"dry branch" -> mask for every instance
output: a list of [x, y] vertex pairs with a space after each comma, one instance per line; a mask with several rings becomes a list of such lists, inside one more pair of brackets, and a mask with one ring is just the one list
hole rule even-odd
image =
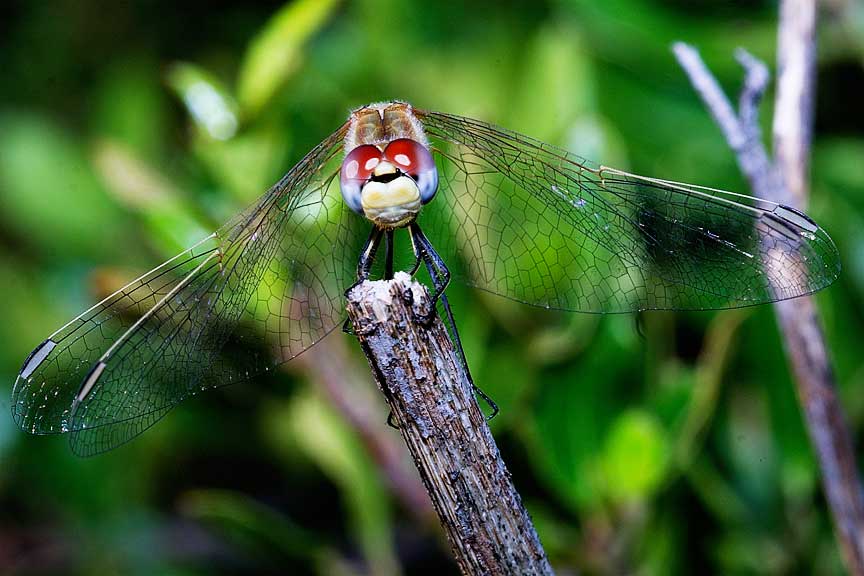
[[[746, 72], [737, 114], [694, 48], [679, 42], [673, 48], [679, 62], [723, 133], [755, 195], [766, 200], [802, 208], [807, 196], [807, 173], [811, 129], [814, 82], [815, 34], [815, 3], [811, 0], [784, 0], [781, 4], [778, 55], [779, 74], [774, 123], [775, 162], [771, 161], [762, 143], [758, 122], [758, 105], [768, 83], [767, 66], [740, 48], [736, 56]], [[852, 574], [864, 575], [864, 504], [852, 440], [835, 388], [835, 381], [813, 297], [806, 296], [794, 300], [777, 302], [775, 308], [788, 359], [795, 377], [799, 401], [821, 470], [824, 489], [832, 514], [836, 533], [848, 568]]]
[[392, 281], [363, 282], [348, 294], [348, 312], [361, 345], [418, 469], [449, 540], [458, 564], [464, 574], [553, 574], [535, 530], [502, 460], [443, 324], [437, 317], [427, 326], [417, 319], [418, 311], [425, 310], [429, 300], [425, 288], [402, 272]]

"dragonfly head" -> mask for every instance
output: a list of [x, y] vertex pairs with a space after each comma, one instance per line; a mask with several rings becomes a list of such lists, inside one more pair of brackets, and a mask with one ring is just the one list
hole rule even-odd
[[390, 142], [383, 150], [379, 146], [364, 144], [356, 147], [345, 156], [340, 173], [340, 185], [343, 198], [350, 208], [383, 228], [394, 228], [405, 226], [415, 218], [421, 207], [432, 199], [437, 191], [438, 181], [437, 169], [431, 154], [423, 144], [408, 138], [400, 138]]

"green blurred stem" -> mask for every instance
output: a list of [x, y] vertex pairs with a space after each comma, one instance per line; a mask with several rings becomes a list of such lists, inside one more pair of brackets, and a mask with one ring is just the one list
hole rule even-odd
[[401, 502], [404, 508], [424, 523], [434, 518], [431, 505], [418, 476], [404, 456], [404, 449], [398, 444], [398, 439], [381, 426], [387, 416], [379, 408], [379, 403], [366, 392], [375, 393], [368, 376], [349, 354], [343, 338], [326, 338], [297, 358], [298, 365], [308, 374], [333, 407], [357, 433], [370, 457], [376, 464], [393, 493]]
[[739, 328], [746, 315], [740, 311], [733, 311], [717, 316], [711, 323], [707, 335], [705, 348], [700, 355], [696, 377], [696, 383], [691, 403], [679, 432], [674, 456], [678, 467], [685, 472], [689, 468], [698, 452], [715, 411], [721, 386], [724, 369], [733, 350], [733, 344]]
[[245, 545], [258, 554], [270, 553], [285, 558], [297, 558], [306, 560], [313, 556], [322, 556], [334, 553], [332, 549], [312, 532], [302, 528], [283, 515], [239, 493], [223, 490], [192, 490], [184, 494], [179, 506], [187, 516], [210, 523], [234, 534], [234, 540]]

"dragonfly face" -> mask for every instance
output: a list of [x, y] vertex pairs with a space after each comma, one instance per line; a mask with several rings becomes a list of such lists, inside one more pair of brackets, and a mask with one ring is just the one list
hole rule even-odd
[[[26, 358], [13, 388], [12, 415], [21, 429], [34, 434], [68, 433], [74, 453], [90, 455], [114, 448], [143, 432], [184, 399], [211, 388], [246, 381], [296, 357], [342, 324], [347, 286], [372, 274], [377, 245], [386, 240], [384, 278], [393, 273], [392, 246], [398, 228], [408, 228], [415, 260], [412, 272], [424, 266], [443, 305], [450, 273], [445, 263], [461, 262], [465, 269], [453, 275], [468, 285], [527, 304], [566, 311], [605, 313], [660, 309], [695, 310], [734, 308], [793, 298], [825, 288], [840, 275], [839, 255], [829, 235], [806, 215], [793, 208], [734, 193], [635, 175], [587, 161], [559, 148], [474, 119], [412, 108], [406, 103], [392, 102], [361, 107], [251, 206], [208, 237], [110, 295], [53, 333]], [[458, 343], [455, 325], [450, 320], [451, 336]]]
[[345, 143], [346, 155], [340, 171], [340, 185], [343, 198], [353, 211], [364, 216], [378, 226], [387, 229], [403, 227], [414, 220], [422, 205], [428, 203], [434, 196], [438, 186], [438, 173], [421, 125], [408, 105], [401, 103], [386, 103], [362, 108], [352, 113]]

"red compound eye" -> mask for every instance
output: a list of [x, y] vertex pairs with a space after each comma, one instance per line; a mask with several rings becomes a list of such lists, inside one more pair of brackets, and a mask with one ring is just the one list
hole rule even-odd
[[351, 209], [360, 214], [363, 213], [360, 199], [363, 185], [371, 178], [373, 171], [383, 158], [381, 151], [375, 146], [366, 144], [355, 148], [347, 155], [343, 161], [340, 173], [340, 187], [344, 199]]
[[393, 141], [385, 148], [384, 157], [416, 181], [421, 195], [421, 200], [424, 204], [431, 200], [437, 189], [438, 181], [437, 170], [432, 155], [426, 147], [412, 139], [398, 139]]
[[372, 145], [362, 145], [352, 150], [345, 158], [342, 165], [341, 178], [344, 180], [360, 180], [364, 181], [370, 178], [375, 167], [379, 164], [382, 159], [382, 153], [378, 148]]
[[386, 148], [384, 152], [385, 158], [396, 165], [404, 172], [413, 176], [434, 166], [434, 162], [430, 153], [424, 146], [417, 142], [409, 139], [398, 139], [391, 142]]

